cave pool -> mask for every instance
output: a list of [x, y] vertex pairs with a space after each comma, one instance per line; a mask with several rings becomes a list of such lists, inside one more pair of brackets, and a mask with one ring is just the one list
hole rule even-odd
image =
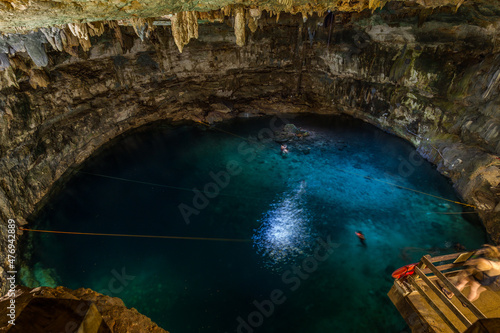
[[[453, 244], [459, 241], [469, 249], [480, 247], [486, 240], [485, 230], [472, 214], [461, 214], [463, 207], [454, 203], [390, 185], [394, 184], [460, 202], [448, 179], [438, 173], [433, 165], [420, 158], [409, 143], [361, 121], [345, 116], [303, 115], [285, 118], [268, 117], [237, 119], [211, 126], [155, 124], [117, 139], [90, 158], [31, 220], [31, 226], [42, 229], [100, 233], [216, 238], [224, 240], [167, 239], [45, 234], [32, 233], [25, 237], [22, 250], [24, 254], [23, 283], [33, 287], [63, 285], [73, 289], [84, 287], [121, 298], [128, 307], [133, 307], [171, 333], [228, 332], [250, 333], [411, 332], [387, 296], [393, 282], [390, 274], [399, 267], [419, 260], [421, 256], [454, 253]], [[288, 121], [308, 132], [310, 136], [288, 143], [289, 155], [280, 155], [280, 145], [272, 140], [272, 130]], [[366, 235], [366, 247], [354, 235], [358, 229]]]

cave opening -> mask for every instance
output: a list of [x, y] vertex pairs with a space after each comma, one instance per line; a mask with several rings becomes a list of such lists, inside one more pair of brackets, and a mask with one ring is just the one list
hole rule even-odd
[[[122, 138], [93, 156], [32, 219], [35, 228], [83, 232], [216, 238], [247, 241], [178, 240], [28, 233], [22, 251], [26, 265], [21, 272], [23, 283], [29, 286], [50, 286], [85, 287], [123, 299], [127, 307], [134, 307], [164, 328], [173, 332], [322, 332], [339, 331], [402, 332], [406, 325], [386, 295], [393, 282], [391, 274], [396, 268], [419, 260], [422, 255], [451, 253], [457, 241], [472, 250], [487, 241], [484, 228], [465, 219], [464, 208], [451, 201], [460, 201], [448, 180], [418, 154], [409, 143], [361, 121], [345, 116], [302, 115], [237, 119], [208, 126], [202, 124], [172, 127], [160, 124]], [[287, 156], [280, 153], [280, 143], [289, 138]], [[359, 229], [366, 235], [366, 245], [359, 242], [355, 234]], [[293, 136], [287, 137], [281, 129], [291, 127]]]

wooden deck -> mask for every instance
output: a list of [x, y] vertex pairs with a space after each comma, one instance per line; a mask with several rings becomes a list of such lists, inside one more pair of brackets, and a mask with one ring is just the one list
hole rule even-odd
[[[464, 260], [469, 256], [464, 253], [459, 253], [437, 257], [424, 256], [415, 269], [415, 274], [396, 281], [388, 295], [414, 333], [434, 332], [445, 333], [451, 332], [456, 333], [463, 333], [480, 319], [491, 318], [500, 318], [500, 288], [487, 288], [473, 304], [468, 301], [465, 295], [469, 294], [469, 286], [460, 293], [455, 287], [459, 274], [470, 259]], [[441, 291], [442, 285], [454, 292], [455, 295], [450, 301]], [[482, 250], [477, 250], [474, 255], [481, 254]], [[466, 308], [462, 303], [467, 304]]]

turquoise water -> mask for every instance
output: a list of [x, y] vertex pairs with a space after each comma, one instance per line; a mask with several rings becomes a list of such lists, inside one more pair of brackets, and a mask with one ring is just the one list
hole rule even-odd
[[[34, 269], [23, 274], [25, 283], [50, 285], [61, 284], [72, 288], [87, 287], [123, 299], [127, 307], [134, 307], [170, 332], [385, 332], [410, 332], [386, 295], [393, 282], [391, 274], [396, 268], [418, 260], [424, 254], [453, 253], [453, 244], [459, 242], [470, 248], [480, 247], [485, 241], [485, 232], [477, 222], [463, 219], [460, 205], [390, 185], [395, 184], [452, 200], [458, 200], [450, 183], [429, 164], [418, 157], [411, 145], [362, 122], [345, 117], [303, 116], [292, 119], [261, 118], [236, 120], [207, 129], [203, 126], [155, 127], [122, 139], [90, 159], [86, 165], [42, 211], [33, 221], [35, 227], [67, 231], [215, 238], [247, 241], [165, 239], [43, 234], [31, 234], [24, 249], [33, 249], [33, 255], [26, 259]], [[310, 136], [288, 143], [289, 155], [281, 156], [279, 144], [272, 140], [272, 128], [291, 122], [309, 132]], [[354, 233], [359, 229], [366, 235], [366, 245], [361, 244]]]

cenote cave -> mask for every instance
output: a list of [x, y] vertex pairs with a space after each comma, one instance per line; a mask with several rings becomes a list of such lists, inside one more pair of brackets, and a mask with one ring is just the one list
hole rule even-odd
[[[404, 332], [405, 324], [386, 296], [393, 282], [391, 274], [396, 268], [419, 260], [422, 255], [454, 252], [453, 245], [458, 242], [472, 249], [487, 242], [481, 222], [467, 220], [449, 181], [418, 155], [411, 145], [370, 125], [345, 116], [310, 116], [290, 117], [285, 116], [235, 120], [211, 126], [156, 126], [118, 140], [88, 161], [31, 224], [38, 229], [83, 232], [202, 237], [207, 239], [149, 239], [79, 235], [31, 234], [24, 253], [30, 254], [31, 275], [20, 275], [29, 287], [62, 285], [72, 288], [86, 287], [119, 298], [171, 332], [249, 332], [255, 328], [260, 332]], [[309, 135], [288, 141], [289, 154], [280, 153], [280, 130], [286, 124], [293, 124]], [[367, 238], [364, 246], [355, 235], [361, 229]], [[277, 303], [268, 305], [273, 296]]]
[[241, 1], [65, 0], [0, 0], [0, 332], [43, 333], [183, 333], [334, 332], [443, 333], [500, 332], [500, 186], [500, 2], [481, 0], [245, 0]]

